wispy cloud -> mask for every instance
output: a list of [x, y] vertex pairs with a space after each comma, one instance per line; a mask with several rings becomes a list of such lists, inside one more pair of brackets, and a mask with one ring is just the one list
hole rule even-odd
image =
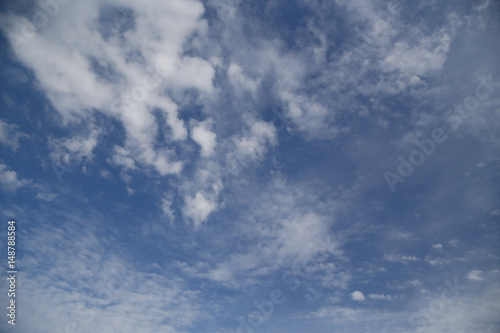
[[6, 146], [15, 151], [19, 148], [19, 141], [24, 138], [28, 138], [28, 135], [20, 131], [18, 126], [14, 124], [11, 124], [5, 121], [0, 119], [0, 143]]
[[392, 262], [404, 263], [406, 264], [411, 262], [415, 262], [420, 260], [418, 257], [414, 256], [398, 254], [385, 254], [384, 256], [384, 260]]
[[9, 192], [14, 192], [18, 190], [18, 189], [31, 183], [30, 181], [25, 179], [19, 178], [17, 172], [9, 169], [5, 164], [0, 164], [0, 184], [3, 190]]

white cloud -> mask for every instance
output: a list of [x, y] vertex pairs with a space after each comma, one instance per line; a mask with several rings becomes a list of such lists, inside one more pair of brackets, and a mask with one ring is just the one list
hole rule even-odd
[[391, 295], [375, 294], [370, 294], [367, 296], [371, 299], [376, 300], [385, 300], [389, 301], [393, 300], [393, 297]]
[[170, 221], [174, 221], [173, 220], [175, 216], [174, 209], [173, 211], [171, 197], [167, 195], [161, 200], [161, 207], [164, 215], [168, 217]]
[[437, 258], [431, 259], [429, 256], [425, 258], [425, 261], [431, 265], [445, 265], [450, 264], [451, 261], [449, 259]]
[[361, 291], [355, 291], [350, 294], [352, 300], [360, 302], [365, 301], [366, 299], [364, 295]]
[[171, 84], [173, 89], [186, 88], [193, 88], [209, 93], [213, 91], [213, 87], [212, 80], [215, 72], [210, 63], [202, 59], [193, 57], [183, 57], [178, 65], [177, 65], [179, 69], [173, 73], [172, 78], [168, 80]]
[[[130, 264], [132, 259], [120, 256], [125, 252], [116, 247], [107, 248], [106, 243], [92, 229], [86, 221], [80, 220], [68, 213], [64, 213], [65, 220], [73, 222], [65, 226], [57, 227], [47, 225], [40, 221], [33, 232], [26, 235], [23, 245], [25, 249], [24, 262], [30, 265], [30, 273], [19, 277], [19, 286], [23, 286], [25, 292], [18, 295], [18, 301], [25, 305], [24, 311], [30, 312], [30, 320], [15, 323], [22, 332], [55, 332], [63, 330], [119, 331], [125, 333], [136, 332], [138, 328], [150, 332], [160, 332], [179, 333], [184, 332], [197, 323], [206, 323], [211, 321], [210, 308], [200, 296], [200, 291], [192, 289], [181, 277], [168, 273], [170, 269], [163, 269], [161, 274], [153, 272], [163, 268], [157, 265], [146, 273]], [[49, 256], [56, 263], [57, 269], [48, 268], [42, 264], [42, 258]], [[46, 241], [48, 236], [53, 241], [50, 245]], [[51, 244], [58, 244], [56, 251]], [[4, 288], [6, 282], [2, 281], [0, 285]], [[92, 221], [94, 226], [100, 222]]]
[[36, 198], [38, 199], [49, 202], [53, 201], [57, 196], [56, 194], [52, 193], [42, 192], [38, 192]]
[[0, 143], [6, 146], [15, 151], [19, 148], [19, 140], [23, 138], [27, 138], [28, 136], [27, 134], [20, 132], [18, 126], [13, 124], [10, 124], [0, 119]]
[[[201, 155], [203, 159], [197, 161], [194, 174], [185, 178], [183, 184], [180, 188], [184, 200], [183, 215], [197, 226], [206, 221], [211, 212], [215, 211], [219, 205], [219, 194], [229, 184], [231, 179], [237, 177], [247, 169], [254, 167], [263, 159], [269, 148], [277, 145], [277, 136], [275, 127], [270, 123], [255, 119], [251, 116], [243, 114], [244, 129], [232, 135], [218, 141], [216, 133], [211, 130], [213, 120], [209, 119], [201, 122], [191, 120], [191, 138], [201, 146]], [[221, 154], [215, 154], [215, 147], [220, 147]]]
[[304, 94], [300, 94], [287, 92], [282, 92], [280, 96], [286, 103], [287, 109], [287, 116], [292, 119], [299, 130], [307, 134], [308, 138], [326, 137], [330, 139], [334, 137], [339, 133], [339, 129], [333, 126], [329, 127], [327, 121], [328, 117], [332, 117], [335, 115], [332, 110]]
[[[303, 262], [313, 256], [320, 246], [328, 233], [328, 225], [334, 221], [327, 216], [330, 208], [330, 215], [334, 210], [334, 203], [327, 209], [321, 206], [322, 202], [314, 202], [319, 199], [314, 195], [313, 189], [296, 185], [287, 184], [285, 180], [278, 178], [268, 186], [264, 192], [258, 191], [253, 198], [254, 202], [249, 208], [251, 215], [249, 216], [251, 223], [248, 227], [248, 231], [252, 233], [266, 249], [267, 251], [254, 254], [260, 257], [259, 261], [265, 262], [276, 265], [288, 265]], [[340, 255], [340, 251], [336, 253], [335, 248], [335, 240], [331, 240], [328, 246], [330, 253]]]
[[431, 36], [424, 36], [420, 37], [419, 43], [413, 46], [404, 41], [398, 42], [394, 45], [393, 49], [389, 51], [381, 62], [382, 68], [387, 71], [397, 70], [404, 73], [414, 75], [423, 75], [427, 73], [441, 68], [446, 60], [450, 46], [451, 40], [450, 36], [445, 31], [440, 31]]
[[136, 166], [135, 161], [129, 156], [129, 152], [125, 149], [123, 147], [115, 146], [114, 149], [114, 153], [112, 157], [112, 162], [116, 165], [118, 165], [124, 167], [127, 169], [135, 170]]
[[230, 152], [226, 158], [231, 169], [240, 170], [248, 164], [262, 159], [267, 151], [269, 146], [273, 146], [277, 144], [277, 135], [275, 127], [270, 123], [258, 120], [248, 120], [249, 130], [246, 130], [244, 134], [233, 137], [234, 146], [234, 151]]
[[[123, 148], [128, 151], [127, 155], [135, 161], [156, 168], [161, 175], [176, 174], [182, 169], [182, 163], [175, 161], [176, 157], [172, 149], [164, 154], [164, 147], [157, 147], [156, 142], [159, 131], [164, 131], [166, 138], [173, 140], [185, 140], [186, 130], [182, 120], [178, 116], [177, 106], [167, 95], [174, 94], [181, 89], [195, 88], [202, 93], [212, 93], [214, 70], [205, 59], [183, 55], [184, 42], [194, 34], [204, 35], [207, 25], [201, 17], [204, 11], [203, 3], [192, 0], [175, 0], [166, 2], [150, 0], [144, 2], [91, 0], [84, 2], [72, 2], [59, 8], [60, 13], [50, 19], [50, 23], [38, 31], [37, 36], [15, 50], [16, 55], [22, 63], [33, 70], [37, 81], [65, 122], [82, 122], [86, 126], [94, 109], [121, 121], [125, 129], [126, 139]], [[21, 33], [23, 22], [20, 16], [2, 14], [2, 28], [13, 45], [15, 41], [12, 33]], [[156, 121], [155, 108], [159, 108], [164, 114], [169, 131]], [[131, 163], [126, 161], [125, 167], [130, 167]]]
[[407, 264], [407, 263], [419, 261], [420, 259], [415, 256], [407, 256], [399, 254], [385, 254], [384, 256], [384, 260], [392, 262], [397, 262]]
[[334, 306], [336, 307], [323, 307], [316, 311], [311, 314], [311, 317], [316, 318], [326, 318], [331, 319], [335, 322], [355, 322], [362, 318], [365, 313], [365, 310], [347, 308], [345, 307], [340, 307]]
[[134, 194], [135, 190], [133, 189], [129, 186], [127, 186], [126, 189], [128, 195], [131, 196]]
[[475, 290], [465, 291], [455, 298], [451, 291], [448, 292], [450, 299], [446, 302], [434, 297], [430, 299], [426, 298], [422, 299], [419, 305], [419, 312], [415, 312], [410, 319], [414, 326], [413, 332], [418, 333], [451, 333], [458, 332], [462, 333], [473, 332], [483, 332], [492, 333], [497, 332], [500, 327], [497, 320], [500, 307], [498, 300], [500, 296], [500, 290], [497, 285], [490, 288], [486, 288], [481, 290]]
[[259, 84], [259, 82], [248, 77], [243, 73], [243, 69], [237, 64], [231, 63], [227, 71], [230, 80], [233, 85], [239, 88], [240, 87], [251, 92], [254, 96], [257, 91]]
[[73, 167], [80, 165], [84, 159], [90, 160], [94, 157], [92, 153], [98, 142], [99, 134], [98, 130], [93, 130], [87, 135], [76, 136], [70, 139], [49, 139], [49, 145], [52, 149], [51, 156], [52, 160], [59, 165], [63, 165]]
[[207, 219], [210, 214], [217, 209], [217, 202], [213, 198], [209, 198], [206, 193], [201, 192], [203, 191], [198, 191], [194, 197], [188, 196], [185, 197], [185, 204], [183, 208], [183, 214], [194, 223], [195, 228], [197, 228]]
[[489, 7], [491, 3], [491, 0], [486, 0], [480, 5], [476, 5], [474, 8], [474, 10], [479, 12], [483, 11]]
[[483, 273], [483, 271], [479, 270], [471, 270], [467, 275], [467, 279], [473, 281], [481, 281], [486, 280], [481, 276]]
[[[283, 257], [304, 258], [312, 254], [317, 246], [316, 242], [326, 233], [326, 225], [323, 217], [317, 214], [311, 212], [303, 215], [295, 216], [291, 216], [282, 220], [277, 223], [278, 228], [275, 232], [278, 248], [278, 255]], [[266, 233], [267, 233], [267, 230], [261, 229]], [[264, 236], [270, 236], [269, 233]], [[301, 244], [301, 246], [296, 245]]]
[[193, 122], [193, 126], [191, 132], [191, 136], [194, 141], [201, 146], [201, 155], [204, 157], [210, 157], [214, 152], [214, 150], [217, 144], [216, 139], [216, 134], [209, 129], [213, 123], [210, 119], [202, 122]]
[[218, 282], [223, 282], [231, 280], [233, 277], [231, 269], [228, 268], [221, 265], [217, 268], [211, 270], [207, 272], [206, 277], [213, 281]]
[[[405, 93], [411, 88], [411, 94], [420, 95], [429, 93], [422, 77], [432, 76], [442, 68], [448, 58], [451, 43], [456, 33], [456, 27], [459, 23], [455, 15], [449, 15], [440, 27], [430, 32], [427, 26], [420, 24], [412, 24], [403, 19], [401, 12], [394, 4], [374, 4], [370, 1], [338, 1], [322, 5], [314, 1], [305, 1], [320, 19], [309, 22], [307, 29], [308, 34], [318, 41], [313, 48], [309, 45], [297, 51], [287, 50], [278, 43], [267, 43], [265, 51], [251, 53], [251, 57], [258, 60], [248, 60], [253, 68], [261, 68], [273, 63], [272, 70], [277, 74], [276, 95], [281, 99], [284, 113], [298, 131], [308, 139], [326, 138], [330, 139], [351, 129], [338, 120], [367, 106], [358, 100], [356, 96], [367, 96], [372, 103], [368, 103], [374, 118], [381, 119], [373, 109], [373, 104], [384, 96]], [[329, 37], [331, 30], [342, 29], [329, 18], [333, 10], [339, 10], [338, 6], [348, 8], [344, 19], [350, 23], [349, 30], [342, 32], [346, 38], [340, 44]], [[250, 67], [242, 70], [249, 71]]]
[[443, 248], [443, 245], [441, 244], [432, 244], [432, 248], [436, 250], [439, 250]]
[[0, 186], [1, 186], [3, 190], [10, 192], [14, 192], [21, 187], [26, 186], [29, 182], [29, 181], [21, 179], [19, 179], [16, 172], [8, 169], [8, 167], [4, 164], [0, 164]]
[[[336, 205], [331, 202], [327, 204], [319, 199], [313, 189], [297, 185], [289, 185], [282, 179], [277, 178], [264, 189], [257, 187], [247, 187], [244, 202], [241, 208], [243, 219], [239, 220], [227, 246], [228, 252], [222, 255], [217, 253], [203, 265], [191, 265], [187, 273], [198, 278], [210, 279], [233, 289], [240, 289], [256, 283], [263, 278], [267, 278], [281, 269], [294, 270], [312, 262], [314, 267], [303, 281], [311, 288], [316, 288], [320, 285], [329, 288], [346, 288], [351, 277], [350, 271], [341, 264], [343, 254], [335, 240], [328, 237], [328, 228], [332, 222], [331, 213]], [[199, 222], [204, 217], [199, 209], [195, 209], [197, 198], [187, 197], [186, 201], [190, 206], [190, 210], [184, 209], [184, 214], [191, 214]], [[198, 193], [198, 201], [208, 201], [205, 216], [210, 209], [215, 207], [215, 203], [211, 201], [206, 193]], [[225, 197], [224, 203], [228, 204], [230, 195]], [[333, 264], [329, 260], [338, 260], [339, 264]], [[239, 191], [239, 186], [228, 191]], [[235, 252], [233, 241], [238, 244]], [[321, 256], [323, 261], [315, 262]], [[242, 200], [237, 196], [234, 200]]]

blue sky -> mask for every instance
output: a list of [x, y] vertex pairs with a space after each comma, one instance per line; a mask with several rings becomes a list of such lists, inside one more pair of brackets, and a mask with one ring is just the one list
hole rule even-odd
[[[159, 332], [166, 333], [423, 332], [499, 332], [500, 303], [499, 229], [500, 217], [500, 61], [500, 2], [493, 0], [463, 1], [274, 0], [266, 1], [224, 0], [119, 1], [113, 0], [44, 0], [36, 1], [4, 1], [0, 6], [0, 167], [1, 221], [16, 220], [18, 270], [17, 323], [15, 328], [1, 320], [1, 332]], [[1, 292], [1, 304], [8, 305], [7, 293]], [[6, 278], [1, 280], [0, 289], [8, 290]], [[6, 248], [7, 235], [0, 242]]]

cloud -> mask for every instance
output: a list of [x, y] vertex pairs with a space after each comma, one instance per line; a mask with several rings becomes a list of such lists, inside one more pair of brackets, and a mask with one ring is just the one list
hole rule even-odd
[[392, 50], [389, 51], [381, 62], [382, 68], [386, 71], [390, 71], [397, 70], [403, 73], [414, 75], [423, 75], [441, 68], [447, 59], [447, 54], [450, 48], [451, 37], [444, 31], [439, 31], [430, 36], [421, 36], [417, 45], [413, 46], [404, 41], [395, 43]]
[[54, 200], [58, 195], [53, 193], [41, 192], [39, 194], [38, 192], [36, 198], [45, 201], [50, 202]]
[[393, 300], [393, 297], [391, 295], [375, 294], [370, 294], [367, 296], [371, 299], [376, 300], [385, 300], [389, 301]]
[[[266, 278], [270, 278], [281, 269], [294, 271], [308, 264], [314, 266], [302, 281], [309, 288], [346, 288], [351, 277], [348, 267], [343, 266], [345, 261], [336, 239], [327, 237], [329, 225], [333, 222], [331, 216], [335, 206], [332, 202], [326, 203], [319, 199], [313, 189], [301, 184], [288, 184], [278, 177], [263, 189], [253, 186], [247, 187], [244, 202], [238, 202], [243, 198], [232, 195], [233, 191], [241, 192], [241, 185], [235, 184], [224, 197], [223, 204], [237, 207], [244, 217], [225, 230], [229, 233], [222, 237], [220, 246], [228, 251], [207, 254], [203, 264], [190, 263], [181, 265], [188, 275], [198, 278], [208, 279], [232, 289], [242, 289]], [[187, 197], [183, 213], [191, 218], [199, 225], [215, 204], [206, 193], [202, 192], [193, 197]], [[205, 207], [197, 207], [200, 202], [205, 203]], [[232, 198], [239, 201], [233, 203]], [[319, 262], [316, 258], [323, 258]]]
[[116, 165], [124, 167], [125, 169], [132, 170], [136, 169], [136, 164], [134, 159], [129, 156], [129, 152], [125, 149], [124, 148], [119, 146], [115, 146], [114, 148], [114, 152], [112, 156], [112, 163]]
[[[337, 1], [322, 5], [312, 1], [306, 1], [307, 5], [316, 15], [317, 19], [308, 22], [306, 31], [311, 40], [318, 41], [312, 45], [291, 50], [276, 43], [257, 56], [260, 64], [273, 63], [273, 70], [276, 74], [276, 96], [282, 100], [283, 112], [292, 122], [299, 133], [309, 139], [331, 139], [352, 129], [340, 120], [352, 114], [354, 109], [359, 111], [370, 110], [365, 116], [380, 124], [385, 124], [374, 104], [386, 97], [404, 93], [417, 96], [428, 94], [425, 77], [431, 77], [442, 69], [449, 55], [451, 42], [455, 36], [459, 22], [454, 14], [449, 14], [439, 27], [430, 31], [426, 25], [408, 23], [404, 18], [401, 9], [391, 4], [373, 4], [369, 1], [359, 1], [355, 2]], [[331, 19], [335, 12], [346, 9], [346, 26]], [[364, 103], [359, 100], [363, 96], [368, 97], [372, 103]], [[338, 34], [343, 36], [341, 40], [330, 36]], [[300, 40], [300, 35], [296, 34], [294, 40]], [[273, 62], [279, 58], [279, 64]]]
[[352, 300], [360, 302], [365, 301], [366, 299], [364, 295], [361, 291], [355, 291], [350, 294]]
[[304, 318], [311, 319], [310, 325], [314, 325], [319, 319], [323, 325], [334, 325], [336, 331], [344, 333], [353, 332], [412, 332], [405, 324], [407, 314], [402, 312], [394, 312], [377, 309], [362, 309], [343, 306], [325, 306], [313, 312]]
[[419, 261], [420, 259], [415, 256], [407, 256], [399, 254], [385, 254], [383, 259], [387, 261], [393, 262], [397, 262], [407, 264], [407, 263]]
[[194, 223], [195, 228], [197, 228], [208, 218], [209, 214], [217, 209], [217, 204], [214, 198], [209, 198], [205, 192], [199, 191], [193, 197], [187, 196], [185, 198], [185, 204], [183, 208], [183, 214], [190, 220]]
[[431, 265], [445, 265], [450, 264], [451, 261], [449, 259], [437, 258], [431, 259], [429, 256], [425, 258], [425, 262], [429, 263]]
[[250, 78], [246, 77], [243, 72], [243, 69], [237, 64], [231, 63], [227, 69], [227, 73], [232, 84], [238, 88], [243, 89], [249, 91], [253, 95], [255, 95], [259, 86], [259, 82]]
[[452, 295], [446, 303], [438, 298], [426, 299], [421, 299], [420, 312], [413, 314], [409, 319], [413, 327], [413, 332], [418, 333], [424, 332], [429, 333], [478, 332], [497, 332], [500, 327], [497, 318], [498, 311], [500, 311], [500, 305], [498, 301], [500, 294], [500, 289], [496, 286], [491, 286], [487, 288], [467, 291], [454, 298]]
[[[302, 262], [313, 256], [323, 242], [329, 225], [333, 222], [328, 213], [332, 214], [335, 209], [334, 203], [328, 208], [323, 207], [324, 203], [315, 196], [313, 189], [297, 184], [288, 184], [283, 179], [277, 178], [266, 189], [263, 194], [259, 191], [255, 193], [253, 204], [249, 206], [249, 219], [248, 232], [252, 233], [266, 249], [264, 253], [255, 253], [263, 263], [278, 265], [289, 265]], [[329, 250], [331, 254], [342, 255], [335, 250], [336, 242], [333, 238], [329, 243]]]
[[[93, 112], [97, 111], [122, 122], [126, 135], [123, 147], [134, 161], [154, 168], [162, 175], [179, 173], [183, 166], [176, 158], [174, 151], [157, 145], [157, 138], [160, 131], [172, 142], [186, 139], [186, 131], [183, 122], [178, 116], [177, 106], [169, 96], [185, 89], [195, 89], [203, 93], [210, 93], [213, 89], [212, 80], [215, 72], [210, 64], [202, 58], [181, 54], [188, 38], [196, 34], [202, 35], [206, 29], [206, 23], [201, 17], [204, 11], [203, 3], [193, 0], [183, 1], [177, 0], [166, 2], [151, 0], [141, 4], [131, 1], [124, 2], [94, 0], [83, 3], [73, 2], [59, 8], [59, 14], [50, 18], [50, 23], [37, 31], [36, 37], [14, 49], [16, 56], [27, 67], [32, 69], [39, 84], [63, 119], [64, 124], [83, 122], [83, 126], [89, 126]], [[20, 34], [26, 21], [22, 16], [14, 14], [2, 14], [3, 20], [2, 28], [12, 44], [16, 43], [14, 33]], [[156, 109], [163, 113], [163, 118], [159, 118]], [[165, 119], [165, 123], [159, 123], [157, 119]], [[49, 53], [50, 57], [41, 56]]]
[[17, 172], [9, 169], [7, 165], [0, 163], [0, 187], [3, 191], [12, 193], [24, 187], [36, 192], [35, 198], [46, 202], [50, 202], [54, 200], [58, 195], [51, 192], [49, 188], [42, 184], [37, 183], [31, 179], [23, 179], [19, 177]]
[[362, 317], [364, 313], [364, 310], [355, 309], [339, 307], [323, 307], [317, 311], [312, 314], [313, 317], [322, 318], [331, 318], [337, 321], [351, 321], [353, 322], [357, 320], [356, 318]]
[[10, 192], [15, 192], [20, 188], [30, 183], [28, 180], [19, 179], [16, 172], [8, 169], [8, 167], [4, 164], [0, 164], [0, 185], [3, 190]]
[[99, 133], [97, 130], [93, 130], [87, 135], [74, 136], [73, 138], [49, 139], [49, 145], [52, 151], [50, 155], [52, 159], [52, 161], [58, 165], [62, 165], [74, 167], [78, 166], [85, 160], [92, 160], [93, 156], [92, 152], [98, 143]]
[[481, 276], [483, 273], [483, 271], [479, 270], [471, 270], [467, 275], [467, 279], [473, 281], [483, 281], [486, 280], [482, 277]]
[[491, 0], [486, 0], [480, 5], [478, 5], [474, 7], [474, 10], [479, 12], [483, 11], [489, 7], [491, 3]]
[[23, 138], [28, 138], [28, 135], [19, 131], [19, 127], [14, 124], [10, 124], [0, 119], [0, 143], [6, 146], [15, 151], [19, 148], [19, 140]]
[[[48, 224], [44, 221], [45, 213], [41, 213], [35, 226], [25, 234], [23, 245], [25, 250], [23, 261], [31, 267], [22, 278], [22, 285], [25, 291], [17, 296], [18, 302], [25, 304], [25, 311], [30, 313], [30, 320], [16, 322], [16, 328], [23, 332], [41, 331], [48, 332], [83, 329], [127, 332], [136, 332], [138, 327], [149, 332], [160, 331], [174, 333], [186, 332], [198, 323], [209, 323], [212, 317], [206, 303], [200, 296], [200, 291], [192, 288], [183, 279], [160, 268], [148, 267], [147, 273], [131, 264], [135, 259], [125, 256], [126, 251], [119, 250], [122, 245], [106, 243], [90, 224], [69, 212], [62, 212], [59, 217], [72, 223], [59, 226]], [[54, 266], [41, 265], [41, 259], [50, 256]], [[102, 223], [99, 216], [94, 215], [92, 226]], [[47, 236], [52, 240], [51, 244], [46, 243]], [[0, 285], [4, 287], [6, 282], [1, 281]], [[51, 245], [57, 243], [57, 250]]]
[[232, 280], [234, 278], [231, 269], [228, 268], [221, 265], [221, 266], [215, 269], [213, 269], [209, 270], [205, 276], [210, 280], [214, 281], [215, 282], [224, 282]]
[[[270, 123], [243, 115], [243, 121], [245, 128], [241, 131], [216, 142], [217, 134], [208, 129], [212, 126], [213, 121], [209, 119], [201, 122], [192, 121], [191, 137], [201, 146], [201, 155], [203, 159], [197, 162], [194, 174], [186, 177], [183, 184], [180, 188], [184, 201], [184, 205], [182, 209], [184, 217], [189, 221], [193, 221], [195, 226], [199, 226], [208, 219], [210, 213], [216, 210], [219, 205], [219, 195], [224, 188], [230, 184], [231, 179], [236, 178], [247, 169], [254, 167], [263, 159], [269, 148], [277, 145], [277, 136], [275, 127]], [[215, 150], [218, 145], [222, 153], [216, 155]]]
[[164, 215], [168, 217], [170, 221], [173, 221], [175, 214], [173, 209], [172, 206], [171, 196], [167, 195], [161, 199], [161, 207], [163, 214]]
[[210, 157], [214, 152], [217, 143], [216, 140], [216, 134], [212, 132], [209, 128], [213, 122], [209, 120], [204, 121], [199, 123], [195, 122], [192, 123], [191, 136], [194, 141], [201, 147], [201, 155], [204, 157]]
[[235, 135], [232, 139], [234, 146], [234, 150], [227, 154], [226, 159], [230, 169], [235, 171], [240, 170], [246, 166], [249, 163], [260, 161], [264, 156], [267, 151], [269, 146], [273, 146], [277, 144], [277, 136], [276, 129], [273, 124], [258, 120], [251, 119], [246, 121], [249, 129], [245, 130], [243, 135]]
[[432, 244], [432, 248], [436, 250], [439, 250], [443, 248], [443, 245], [441, 244]]

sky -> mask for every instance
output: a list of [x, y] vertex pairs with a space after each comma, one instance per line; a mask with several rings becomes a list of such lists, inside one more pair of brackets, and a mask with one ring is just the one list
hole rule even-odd
[[[19, 0], [0, 3], [0, 196], [1, 246], [4, 251], [0, 289], [3, 310], [0, 332], [37, 333], [133, 332], [158, 333], [313, 333], [374, 332], [440, 333], [500, 333], [500, 42], [500, 0], [403, 1], [355, 0], [140, 0]], [[9, 220], [16, 220], [16, 326], [8, 324], [7, 229]]]

